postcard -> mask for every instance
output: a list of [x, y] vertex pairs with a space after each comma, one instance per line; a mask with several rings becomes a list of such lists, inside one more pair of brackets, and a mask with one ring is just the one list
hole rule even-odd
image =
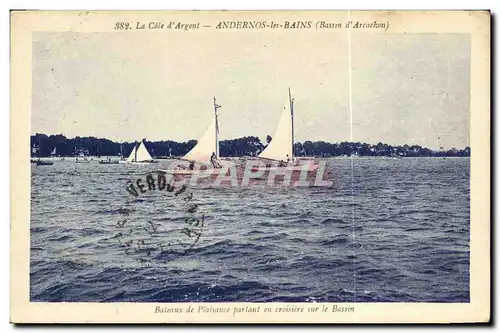
[[486, 11], [11, 11], [11, 323], [441, 323], [486, 322], [490, 321], [490, 13]]

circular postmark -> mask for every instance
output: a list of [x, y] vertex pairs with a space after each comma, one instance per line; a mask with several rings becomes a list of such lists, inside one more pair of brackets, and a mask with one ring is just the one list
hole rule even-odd
[[118, 211], [120, 217], [113, 227], [116, 234], [112, 237], [127, 256], [132, 256], [140, 261], [155, 260], [165, 261], [172, 254], [184, 254], [193, 249], [200, 239], [206, 226], [206, 216], [201, 207], [201, 203], [188, 188], [187, 184], [177, 183], [172, 179], [168, 180], [164, 172], [150, 173], [138, 178], [128, 180], [123, 189], [126, 198], [125, 202]]

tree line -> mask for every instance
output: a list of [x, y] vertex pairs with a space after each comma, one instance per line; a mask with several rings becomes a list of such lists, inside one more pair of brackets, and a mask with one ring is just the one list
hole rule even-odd
[[[349, 156], [353, 155], [362, 156], [414, 157], [421, 156], [433, 157], [431, 156], [466, 157], [470, 156], [470, 147], [459, 149], [454, 148], [447, 150], [442, 149], [434, 150], [416, 145], [393, 146], [388, 144], [380, 143], [374, 145], [360, 142], [350, 142], [332, 143], [321, 141], [307, 141], [294, 143], [294, 155], [299, 156], [332, 157], [337, 156]], [[136, 143], [132, 142], [115, 142], [108, 139], [92, 137], [84, 137], [66, 138], [63, 134], [51, 135], [41, 134], [31, 135], [31, 151], [32, 157], [40, 157], [59, 156], [64, 157], [77, 156], [82, 154], [88, 156], [128, 156]], [[220, 157], [257, 156], [273, 139], [268, 135], [264, 144], [258, 137], [252, 136], [220, 141]], [[186, 142], [166, 141], [151, 141], [145, 140], [145, 144], [152, 156], [158, 158], [171, 156], [176, 157], [182, 156], [195, 146], [197, 140], [190, 140]]]

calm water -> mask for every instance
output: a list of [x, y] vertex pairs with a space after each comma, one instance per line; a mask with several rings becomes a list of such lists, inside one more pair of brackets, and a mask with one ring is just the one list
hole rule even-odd
[[[261, 187], [239, 188], [202, 186], [189, 188], [196, 203], [206, 216], [200, 239], [189, 251], [180, 236], [188, 204], [171, 193], [152, 191], [135, 198], [124, 189], [128, 179], [135, 179], [166, 165], [168, 160], [152, 166], [80, 164], [69, 161], [55, 161], [53, 166], [32, 166], [31, 245], [30, 293], [32, 301], [95, 301], [112, 302], [123, 301], [188, 302], [240, 301], [417, 302], [469, 302], [469, 159], [436, 158], [380, 159], [327, 159], [334, 186], [330, 188], [271, 188]], [[127, 247], [123, 233], [130, 240], [145, 239], [145, 244], [165, 244], [160, 250], [134, 251]], [[156, 225], [157, 231], [148, 230], [147, 224]]]

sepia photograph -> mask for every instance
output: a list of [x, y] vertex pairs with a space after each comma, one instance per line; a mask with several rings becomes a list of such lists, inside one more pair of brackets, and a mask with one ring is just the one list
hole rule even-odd
[[[11, 11], [12, 116], [11, 149], [13, 212], [11, 223], [11, 320], [15, 322], [326, 322], [474, 322], [489, 320], [489, 91], [490, 13], [482, 11], [428, 12], [293, 11], [49, 12]], [[384, 307], [394, 309], [393, 318]]]

